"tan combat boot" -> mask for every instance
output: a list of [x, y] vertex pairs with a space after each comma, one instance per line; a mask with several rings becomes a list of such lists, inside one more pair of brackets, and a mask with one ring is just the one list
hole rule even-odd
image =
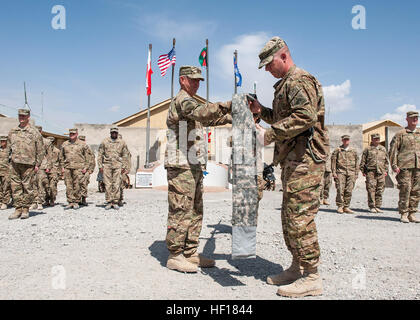
[[198, 267], [197, 265], [190, 262], [186, 259], [182, 252], [181, 253], [175, 254], [170, 254], [167, 261], [167, 268], [172, 270], [176, 270], [182, 272], [194, 273], [198, 271]]
[[29, 217], [29, 208], [27, 207], [23, 207], [22, 210], [22, 215], [19, 217], [22, 219], [28, 219]]
[[105, 205], [105, 210], [110, 210], [112, 207], [112, 203], [107, 203], [106, 207]]
[[414, 212], [412, 214], [411, 212], [408, 216], [408, 220], [411, 222], [416, 223], [420, 223], [420, 220], [417, 219]]
[[7, 208], [7, 204], [3, 204], [3, 202], [0, 207], [0, 210], [6, 210]]
[[337, 212], [337, 213], [341, 214], [345, 213], [344, 212], [342, 207], [338, 207]]
[[204, 256], [195, 252], [194, 254], [187, 256], [188, 255], [184, 255], [187, 261], [196, 265], [203, 268], [210, 268], [215, 266], [215, 264], [216, 264], [214, 259], [211, 259]]
[[79, 209], [79, 207], [78, 203], [73, 203], [72, 205], [73, 209]]
[[63, 209], [67, 210], [73, 208], [73, 203], [70, 203]]
[[383, 212], [380, 208], [376, 207], [375, 208], [376, 212], [379, 213], [383, 213]]
[[354, 214], [354, 211], [347, 207], [344, 207], [343, 211], [348, 214]]
[[119, 206], [118, 203], [113, 203], [112, 206], [114, 209], [119, 210]]
[[32, 205], [28, 208], [31, 210], [36, 210], [38, 206], [38, 204], [36, 203], [32, 203], [34, 204], [30, 204]]
[[298, 261], [294, 258], [290, 267], [279, 274], [273, 275], [269, 275], [267, 278], [267, 283], [271, 285], [282, 285], [289, 284], [294, 281], [301, 277], [303, 273], [303, 269], [301, 268], [300, 267]]
[[82, 197], [82, 199], [80, 203], [80, 204], [84, 206], [88, 206], [86, 199], [86, 197]]
[[15, 212], [11, 215], [10, 215], [8, 219], [11, 220], [20, 218], [20, 217], [22, 213], [22, 208], [15, 208]]
[[408, 216], [408, 214], [406, 213], [405, 213], [401, 214], [401, 216], [400, 221], [404, 223], [409, 223]]
[[43, 205], [39, 203], [37, 204], [37, 208], [35, 209], [39, 210], [43, 210]]
[[372, 213], [376, 213], [379, 211], [375, 210], [377, 209], [373, 207], [372, 209], [371, 207], [369, 211]]
[[323, 202], [324, 205], [330, 205], [330, 202], [328, 200], [324, 199]]
[[303, 276], [292, 283], [287, 285], [280, 286], [277, 292], [278, 295], [288, 297], [296, 297], [313, 296], [322, 295], [323, 291], [322, 280], [316, 268], [311, 268], [309, 269], [305, 269]]

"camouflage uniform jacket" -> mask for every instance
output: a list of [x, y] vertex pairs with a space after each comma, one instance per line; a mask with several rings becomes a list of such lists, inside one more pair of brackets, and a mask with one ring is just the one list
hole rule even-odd
[[31, 125], [27, 125], [25, 128], [17, 127], [10, 130], [8, 137], [8, 147], [11, 151], [11, 160], [13, 163], [30, 165], [40, 167], [44, 156], [45, 151], [43, 144], [43, 139], [41, 135], [37, 129], [32, 127]]
[[314, 130], [310, 145], [314, 156], [318, 159], [325, 162], [329, 153], [329, 142], [328, 131], [324, 123], [325, 108], [322, 87], [318, 80], [306, 71], [295, 66], [292, 66], [284, 77], [274, 85], [275, 90], [272, 108], [262, 107], [260, 115], [263, 120], [272, 126], [266, 132], [265, 137], [269, 143], [275, 142], [274, 164], [283, 163], [286, 158], [292, 161], [296, 160], [300, 161], [305, 153], [308, 152], [307, 143], [310, 130]]
[[96, 166], [95, 156], [92, 150], [86, 142], [82, 140], [79, 140], [83, 142], [82, 143], [86, 144], [86, 145], [88, 149], [89, 165], [88, 170], [90, 174], [93, 173], [94, 170]]
[[43, 139], [44, 153], [44, 157], [42, 162], [39, 168], [39, 169], [44, 170], [48, 168], [47, 161], [47, 150], [49, 147], [51, 143], [48, 139], [44, 138]]
[[399, 168], [402, 169], [407, 169], [416, 168], [420, 169], [420, 130], [411, 131], [407, 128], [406, 128], [396, 133], [391, 142], [390, 147], [389, 156], [391, 165], [393, 169]]
[[67, 169], [78, 169], [87, 170], [89, 166], [89, 153], [87, 145], [83, 143], [79, 140], [72, 142], [70, 140], [64, 142], [61, 147], [60, 154], [60, 167]]
[[6, 146], [6, 148], [1, 148], [0, 146], [0, 176], [4, 176], [9, 174], [9, 170], [10, 159], [9, 150]]
[[113, 169], [123, 169], [127, 170], [127, 160], [129, 152], [126, 144], [124, 140], [120, 139], [116, 139], [114, 140], [109, 137], [105, 139], [100, 145], [98, 151], [98, 158], [97, 160], [98, 164], [98, 168], [101, 169], [105, 166], [109, 167]]
[[59, 157], [60, 157], [60, 149], [59, 149], [52, 144], [49, 149], [48, 154], [50, 160], [48, 165], [51, 173], [57, 173], [55, 174], [61, 173]]
[[231, 102], [202, 104], [198, 102], [185, 91], [181, 89], [171, 102], [167, 117], [167, 144], [165, 154], [165, 168], [169, 167], [182, 168], [188, 169], [195, 166], [199, 168], [205, 168], [206, 164], [206, 149], [205, 132], [203, 127], [217, 126], [232, 122], [231, 114], [227, 114], [231, 108]]
[[367, 171], [375, 171], [380, 174], [388, 173], [388, 168], [389, 164], [388, 157], [386, 149], [381, 145], [376, 146], [370, 146], [363, 151], [360, 164], [360, 169], [362, 173], [366, 174]]
[[341, 146], [334, 150], [331, 156], [331, 171], [334, 176], [338, 173], [347, 175], [356, 176], [357, 178], [359, 168], [358, 163], [358, 156], [356, 150], [350, 147], [346, 150]]

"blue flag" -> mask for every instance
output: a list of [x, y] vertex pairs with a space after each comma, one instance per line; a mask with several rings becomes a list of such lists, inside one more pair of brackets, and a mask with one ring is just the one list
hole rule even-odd
[[242, 77], [239, 71], [237, 64], [236, 58], [234, 55], [234, 71], [236, 79], [236, 85], [237, 87], [241, 86], [242, 82]]

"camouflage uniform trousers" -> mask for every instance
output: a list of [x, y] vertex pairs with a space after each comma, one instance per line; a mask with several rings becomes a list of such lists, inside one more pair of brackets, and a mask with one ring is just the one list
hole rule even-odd
[[408, 214], [417, 212], [420, 199], [420, 169], [401, 169], [400, 173], [396, 177], [398, 183], [399, 195], [399, 201], [398, 205], [400, 214]]
[[337, 192], [336, 199], [336, 203], [337, 207], [342, 207], [349, 208], [352, 196], [352, 192], [354, 188], [356, 177], [353, 175], [347, 175], [339, 173], [337, 173], [337, 178], [334, 179], [335, 181], [336, 188]]
[[127, 177], [128, 177], [126, 173], [122, 175], [121, 182], [120, 193], [120, 197], [119, 201], [122, 202], [123, 202], [124, 198], [123, 192], [125, 188], [125, 184], [128, 184], [128, 180], [129, 181]]
[[292, 161], [287, 159], [283, 165], [282, 175], [283, 193], [283, 199], [281, 216], [284, 239], [287, 247], [295, 260], [299, 261], [300, 266], [307, 267], [317, 267], [320, 262], [320, 250], [315, 222], [315, 218], [320, 206], [319, 194], [320, 194], [322, 180], [325, 168], [325, 164], [316, 164], [308, 154], [305, 154], [302, 161]]
[[55, 173], [46, 173], [46, 174], [48, 181], [48, 185], [47, 189], [46, 200], [51, 200], [49, 201], [55, 202], [56, 200], [57, 193], [58, 175]]
[[320, 196], [320, 200], [324, 200], [322, 199], [328, 200], [329, 198], [329, 193], [332, 182], [332, 173], [329, 171], [325, 171], [324, 174], [322, 182]]
[[203, 209], [203, 172], [201, 167], [191, 169], [171, 168], [167, 168], [168, 192], [168, 199], [169, 207], [167, 225], [167, 231], [166, 242], [168, 250], [174, 254], [183, 252], [186, 255], [194, 254], [197, 250], [199, 245], [199, 237], [202, 229]]
[[368, 195], [368, 204], [369, 208], [381, 208], [382, 204], [382, 195], [384, 191], [385, 187], [385, 174], [380, 174], [376, 171], [372, 170], [366, 173], [366, 188]]
[[40, 204], [44, 204], [46, 199], [47, 194], [47, 190], [49, 186], [49, 182], [48, 179], [47, 174], [45, 170], [39, 169], [39, 170], [36, 175], [37, 177], [37, 195], [36, 202]]
[[11, 167], [10, 181], [12, 193], [13, 200], [13, 204], [15, 208], [29, 208], [34, 200], [34, 181], [35, 171], [33, 165], [19, 164], [12, 162]]
[[10, 182], [10, 177], [8, 173], [4, 175], [0, 174], [0, 204], [9, 204], [11, 195]]
[[68, 203], [80, 203], [81, 201], [81, 185], [83, 181], [83, 178], [84, 174], [82, 173], [82, 169], [66, 169], [68, 168], [64, 169], [64, 180], [66, 187], [66, 195]]
[[81, 185], [81, 196], [87, 198], [88, 194], [88, 186], [90, 182], [90, 173], [88, 171], [83, 175], [83, 179]]
[[122, 177], [121, 168], [112, 169], [111, 167], [105, 166], [103, 168], [103, 179], [105, 186], [105, 200], [109, 203], [118, 203], [119, 199], [120, 199], [121, 181]]

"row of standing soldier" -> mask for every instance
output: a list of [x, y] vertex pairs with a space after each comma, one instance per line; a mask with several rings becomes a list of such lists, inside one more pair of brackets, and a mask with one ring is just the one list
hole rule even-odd
[[[8, 218], [12, 220], [18, 218], [25, 219], [29, 217], [29, 210], [42, 210], [44, 205], [53, 207], [56, 201], [58, 181], [62, 175], [66, 188], [66, 196], [68, 203], [65, 209], [78, 209], [80, 205], [87, 206], [88, 188], [90, 177], [95, 168], [95, 156], [91, 148], [87, 145], [85, 136], [78, 136], [78, 129], [69, 129], [69, 140], [64, 142], [59, 150], [55, 145], [55, 137], [43, 138], [41, 134], [42, 130], [41, 126], [32, 127], [29, 122], [30, 116], [30, 111], [26, 109], [18, 109], [19, 125], [11, 130], [8, 136], [0, 136], [1, 145], [0, 150], [0, 209], [7, 209], [8, 204], [12, 201], [16, 211]], [[101, 144], [98, 151], [98, 165], [100, 173], [104, 176], [106, 205], [105, 209], [117, 209], [123, 205], [123, 193], [125, 178], [131, 167], [131, 156], [126, 144], [118, 133], [118, 128], [113, 127], [111, 131], [111, 137], [104, 140]]]

